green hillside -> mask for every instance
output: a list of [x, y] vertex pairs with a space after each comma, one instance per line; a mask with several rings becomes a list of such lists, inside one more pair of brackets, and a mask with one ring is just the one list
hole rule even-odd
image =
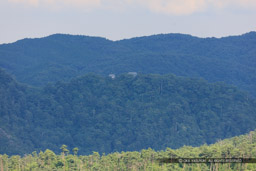
[[91, 72], [103, 75], [124, 73], [134, 71], [141, 73], [167, 74], [172, 73], [179, 76], [200, 77], [212, 82], [221, 81], [238, 86], [243, 89], [248, 91], [255, 96], [256, 84], [256, 32], [251, 32], [240, 36], [235, 36], [220, 38], [199, 38], [188, 35], [176, 34], [166, 34], [149, 36], [117, 41], [111, 41], [103, 38], [83, 36], [77, 36], [56, 34], [48, 37], [37, 39], [25, 39], [9, 44], [4, 44], [0, 45], [0, 67], [4, 68], [11, 73], [21, 82], [37, 86], [46, 85], [48, 82], [67, 81], [77, 76], [81, 76]]
[[194, 79], [172, 75], [140, 74], [136, 76], [129, 74], [117, 75], [115, 79], [94, 74], [90, 74], [74, 79], [69, 82], [61, 82], [38, 89], [27, 87], [15, 82], [5, 71], [0, 70], [0, 97], [1, 101], [0, 116], [0, 153], [15, 154], [23, 154], [38, 150], [52, 149], [56, 153], [62, 144], [81, 149], [79, 154], [90, 154], [93, 150], [102, 153], [109, 153], [117, 151], [131, 151], [145, 149], [150, 147], [156, 150], [161, 150], [167, 147], [178, 148], [184, 145], [191, 145], [196, 146], [206, 143], [213, 143], [220, 139], [243, 134], [255, 129], [256, 121], [256, 102], [247, 95], [236, 88], [222, 83], [209, 83], [201, 79]]
[[[0, 68], [0, 153], [15, 154], [23, 154], [30, 150], [30, 143], [23, 141], [16, 136], [16, 134], [19, 134], [26, 130], [29, 125], [27, 123], [24, 119], [24, 115], [27, 110], [27, 104], [26, 87], [22, 86], [14, 81], [13, 79]], [[27, 131], [26, 136], [30, 133]], [[23, 133], [21, 136], [25, 135]]]
[[80, 170], [98, 170], [102, 171], [115, 170], [144, 170], [165, 171], [169, 170], [178, 171], [191, 171], [189, 170], [198, 171], [206, 170], [225, 171], [234, 171], [239, 170], [256, 171], [256, 163], [198, 163], [194, 164], [174, 163], [161, 163], [160, 160], [166, 158], [199, 158], [203, 159], [214, 158], [219, 158], [223, 159], [228, 158], [256, 158], [256, 132], [253, 131], [248, 134], [224, 140], [209, 146], [205, 145], [198, 147], [185, 146], [179, 149], [175, 150], [167, 148], [163, 151], [156, 151], [151, 149], [151, 148], [138, 151], [128, 152], [117, 152], [106, 155], [105, 154], [101, 155], [97, 152], [93, 152], [92, 154], [85, 156], [79, 155], [79, 149], [75, 148], [71, 151], [65, 145], [61, 146], [62, 153], [60, 149], [57, 155], [52, 151], [47, 149], [43, 152], [38, 153], [34, 152], [25, 156], [14, 156], [0, 155], [0, 169], [12, 171], [17, 170], [44, 171], [53, 170], [60, 171], [67, 170], [71, 171]]

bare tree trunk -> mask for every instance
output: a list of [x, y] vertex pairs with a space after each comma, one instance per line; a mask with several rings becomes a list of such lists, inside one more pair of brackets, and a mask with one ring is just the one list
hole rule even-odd
[[183, 167], [183, 171], [185, 171], [186, 165], [184, 162]]
[[197, 169], [200, 170], [202, 170], [199, 168], [201, 168], [199, 163], [195, 164], [197, 165]]
[[0, 157], [0, 159], [1, 171], [5, 171], [4, 170], [3, 167], [4, 169], [2, 157]]
[[63, 170], [65, 171], [65, 153], [63, 151], [62, 157], [64, 168]]
[[8, 158], [7, 156], [5, 164], [6, 170], [7, 171], [8, 171]]

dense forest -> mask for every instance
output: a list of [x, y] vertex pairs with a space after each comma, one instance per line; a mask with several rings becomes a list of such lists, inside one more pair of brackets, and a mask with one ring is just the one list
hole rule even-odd
[[69, 82], [58, 82], [54, 84], [49, 84], [43, 88], [34, 88], [18, 83], [8, 74], [0, 69], [0, 153], [15, 154], [24, 154], [47, 149], [52, 149], [56, 154], [63, 143], [71, 148], [78, 147], [83, 155], [96, 151], [101, 154], [119, 151], [132, 151], [150, 148], [157, 150], [165, 149], [166, 147], [177, 148], [187, 145], [197, 146], [205, 143], [210, 144], [222, 139], [246, 133], [256, 128], [256, 101], [246, 93], [240, 91], [235, 87], [220, 83], [209, 83], [202, 79], [195, 79], [184, 77], [180, 77], [170, 74], [166, 75], [148, 74], [138, 74], [130, 73], [118, 75], [114, 78], [93, 74], [89, 74], [73, 79]]
[[252, 32], [237, 36], [232, 36], [220, 38], [200, 38], [182, 34], [164, 34], [114, 41], [98, 37], [80, 36], [57, 34], [42, 38], [32, 39], [24, 39], [13, 43], [0, 45], [0, 171], [93, 170], [194, 170], [224, 171], [233, 170], [256, 170], [256, 165], [249, 163], [196, 163], [192, 164], [176, 163], [167, 163], [160, 159], [180, 158], [256, 158], [256, 57], [256, 32]]
[[235, 85], [247, 91], [256, 97], [256, 62], [255, 58], [256, 50], [256, 32], [252, 32], [239, 36], [233, 36], [221, 38], [199, 38], [188, 35], [176, 34], [165, 34], [134, 38], [120, 41], [112, 41], [102, 38], [97, 37], [65, 35], [57, 34], [38, 39], [25, 39], [9, 44], [4, 44], [0, 45], [0, 67], [4, 68], [21, 82], [36, 86], [40, 86], [45, 85], [50, 82], [67, 81], [75, 77], [80, 76], [91, 72], [103, 75], [114, 74], [119, 74], [133, 71], [143, 73], [167, 74], [172, 73], [179, 76], [184, 76], [202, 78], [211, 82], [223, 81], [229, 84]]
[[169, 170], [182, 171], [200, 171], [204, 170], [217, 171], [235, 171], [239, 170], [256, 171], [256, 163], [196, 163], [190, 164], [182, 162], [180, 163], [171, 163], [161, 162], [162, 159], [183, 158], [202, 158], [206, 159], [211, 158], [256, 158], [256, 130], [249, 133], [241, 136], [223, 140], [209, 146], [205, 145], [198, 147], [184, 146], [176, 150], [169, 148], [159, 151], [155, 151], [150, 148], [132, 152], [115, 152], [107, 155], [105, 154], [100, 155], [98, 152], [94, 152], [87, 156], [79, 155], [80, 149], [75, 147], [71, 151], [66, 145], [62, 145], [59, 150], [58, 154], [55, 154], [52, 150], [47, 149], [38, 153], [35, 151], [29, 154], [23, 156], [13, 155], [15, 156], [0, 155], [0, 171], [50, 171], [48, 170], [57, 171], [85, 171], [89, 170], [100, 171], [107, 170], [105, 171], [131, 170], [135, 171], [140, 170], [144, 170], [165, 171]]

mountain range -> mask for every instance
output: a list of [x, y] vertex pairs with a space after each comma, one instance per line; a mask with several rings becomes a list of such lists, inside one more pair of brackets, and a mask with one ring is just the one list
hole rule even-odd
[[249, 92], [254, 96], [256, 95], [256, 56], [256, 32], [251, 32], [238, 36], [232, 36], [220, 38], [201, 38], [180, 34], [164, 34], [114, 41], [108, 40], [104, 38], [84, 36], [78, 36], [57, 34], [42, 38], [20, 40], [14, 43], [0, 45], [0, 67], [4, 68], [16, 78], [20, 82], [35, 86], [41, 86], [59, 81], [68, 81], [74, 77], [81, 76], [87, 73], [96, 73], [101, 75], [118, 74], [129, 72], [164, 74], [172, 73], [179, 76], [184, 76], [198, 78], [203, 78], [211, 82], [222, 81], [236, 86]]
[[221, 38], [201, 38], [179, 34], [165, 34], [114, 41], [96, 37], [57, 34], [42, 38], [21, 40], [14, 43], [0, 45], [0, 153], [15, 154], [24, 154], [47, 149], [57, 152], [62, 144], [79, 148], [80, 154], [90, 154], [93, 150], [102, 153], [111, 153], [117, 151], [130, 151], [139, 150], [151, 147], [155, 150], [161, 150], [167, 147], [178, 148], [184, 145], [198, 146], [205, 143], [210, 144], [222, 139], [247, 133], [255, 129], [256, 121], [256, 32], [251, 32], [238, 36], [232, 36]]

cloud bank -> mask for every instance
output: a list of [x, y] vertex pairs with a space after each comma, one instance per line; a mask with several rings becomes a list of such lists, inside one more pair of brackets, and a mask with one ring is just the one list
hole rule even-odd
[[101, 6], [101, 0], [8, 0], [9, 2], [14, 3], [26, 4], [27, 5], [37, 7], [41, 7], [58, 8], [68, 7], [85, 8], [97, 8]]
[[19, 3], [26, 4], [30, 6], [38, 7], [43, 6], [41, 7], [57, 8], [70, 7], [74, 7], [83, 9], [87, 10], [111, 8], [112, 9], [124, 8], [128, 8], [134, 6], [138, 7], [145, 8], [153, 12], [166, 14], [173, 15], [188, 15], [193, 13], [200, 12], [204, 11], [210, 8], [213, 9], [223, 9], [232, 7], [239, 8], [248, 9], [252, 9], [256, 10], [256, 0], [7, 0], [11, 3]]

